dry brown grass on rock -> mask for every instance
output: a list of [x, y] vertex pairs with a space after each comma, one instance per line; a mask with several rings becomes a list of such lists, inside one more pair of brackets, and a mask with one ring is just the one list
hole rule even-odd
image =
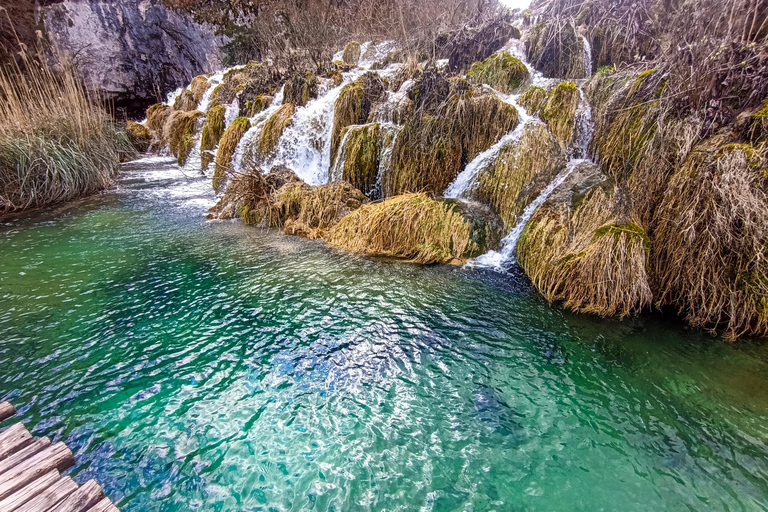
[[625, 316], [635, 314], [652, 304], [652, 296], [646, 268], [647, 255], [650, 245], [644, 230], [634, 222], [617, 223], [615, 216], [615, 200], [611, 193], [598, 186], [588, 193], [581, 204], [576, 207], [563, 202], [547, 201], [536, 213], [526, 226], [519, 240], [517, 251], [518, 261], [537, 289], [550, 301], [562, 301], [564, 306], [575, 311], [603, 316]]
[[195, 102], [195, 109], [201, 101], [205, 93], [211, 86], [210, 82], [208, 80], [205, 76], [200, 75], [194, 78], [191, 82], [190, 87], [190, 91], [192, 95]]
[[566, 154], [544, 124], [536, 123], [525, 126], [520, 141], [509, 144], [502, 149], [498, 157], [489, 168], [481, 171], [477, 178], [472, 197], [493, 207], [505, 224], [507, 230], [511, 230], [517, 223], [517, 216], [525, 209], [566, 165]]
[[295, 106], [289, 103], [280, 107], [265, 123], [261, 132], [258, 144], [258, 154], [263, 158], [273, 154], [277, 147], [283, 132], [291, 123], [295, 110]]
[[152, 140], [149, 130], [143, 125], [129, 120], [126, 124], [126, 130], [130, 141], [139, 153], [144, 153], [148, 150]]
[[192, 92], [186, 89], [176, 98], [173, 107], [174, 110], [183, 111], [192, 111], [196, 110], [198, 102], [195, 98]]
[[342, 59], [345, 65], [357, 66], [361, 55], [361, 46], [358, 42], [352, 41], [346, 45], [343, 51]]
[[552, 132], [565, 148], [574, 140], [576, 128], [576, 119], [577, 111], [581, 98], [581, 94], [577, 86], [572, 82], [562, 82], [555, 87], [549, 94], [547, 99], [542, 108], [540, 116], [549, 126]]
[[224, 133], [225, 129], [225, 117], [226, 109], [219, 105], [212, 105], [207, 113], [206, 120], [202, 130], [201, 141], [201, 151], [210, 151], [216, 148]]
[[402, 258], [417, 263], [445, 263], [463, 260], [467, 254], [476, 252], [477, 248], [471, 238], [471, 226], [453, 206], [430, 198], [422, 194], [406, 194], [378, 203], [363, 206], [346, 217], [332, 229], [327, 238], [329, 243], [349, 251], [370, 255], [378, 255]]
[[214, 190], [218, 191], [227, 173], [231, 172], [231, 163], [236, 149], [242, 137], [250, 128], [250, 121], [246, 118], [238, 117], [228, 126], [223, 135], [219, 144], [215, 159], [216, 166], [213, 177], [213, 186]]
[[197, 111], [181, 111], [175, 110], [171, 112], [166, 121], [163, 132], [163, 140], [167, 141], [172, 155], [176, 157], [179, 165], [184, 165], [194, 145], [194, 137], [198, 119], [204, 116], [204, 113]]
[[680, 170], [673, 177], [658, 211], [658, 225], [653, 233], [654, 247], [652, 264], [659, 287], [658, 304], [677, 306], [692, 325], [714, 329], [723, 329], [730, 340], [745, 335], [768, 335], [768, 180], [764, 170], [768, 162], [768, 149], [742, 144], [724, 144], [728, 139], [726, 134], [706, 140], [695, 147]]
[[283, 104], [291, 103], [297, 106], [305, 106], [312, 99], [317, 98], [318, 92], [318, 81], [316, 76], [311, 73], [305, 73], [295, 75], [285, 83], [284, 92]]
[[547, 91], [544, 88], [536, 86], [529, 86], [519, 97], [518, 102], [526, 111], [529, 115], [537, 115], [539, 112], [546, 102], [548, 95]]

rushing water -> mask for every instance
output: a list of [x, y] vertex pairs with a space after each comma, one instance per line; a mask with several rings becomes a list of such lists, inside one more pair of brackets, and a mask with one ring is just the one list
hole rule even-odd
[[95, 477], [124, 512], [170, 511], [343, 510], [619, 510], [761, 510], [768, 506], [768, 352], [759, 344], [730, 345], [659, 315], [622, 322], [572, 315], [545, 303], [519, 275], [448, 267], [422, 267], [349, 255], [313, 242], [232, 222], [204, 221], [203, 214], [213, 199], [208, 179], [183, 174], [170, 160], [152, 159], [129, 165], [118, 191], [76, 202], [49, 213], [27, 215], [0, 223], [0, 399], [14, 402], [33, 434], [67, 442], [77, 456], [73, 477], [79, 484]]

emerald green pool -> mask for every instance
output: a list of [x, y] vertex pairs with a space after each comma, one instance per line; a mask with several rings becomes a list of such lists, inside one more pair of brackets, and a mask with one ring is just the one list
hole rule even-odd
[[562, 511], [761, 510], [768, 508], [768, 348], [755, 341], [731, 345], [706, 333], [686, 328], [678, 319], [654, 315], [621, 322], [574, 315], [545, 303], [521, 276], [452, 267], [424, 267], [356, 257], [314, 242], [231, 222], [205, 221], [204, 214], [213, 197], [206, 179], [185, 175], [167, 160], [149, 159], [127, 167], [118, 190], [46, 212], [0, 221], [0, 399], [13, 401], [33, 434], [67, 442], [77, 457], [72, 476], [79, 484], [95, 477], [123, 512], [307, 510]]

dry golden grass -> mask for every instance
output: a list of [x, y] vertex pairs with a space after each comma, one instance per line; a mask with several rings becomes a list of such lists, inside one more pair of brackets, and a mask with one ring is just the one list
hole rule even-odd
[[219, 144], [215, 159], [215, 168], [213, 178], [213, 186], [214, 190], [218, 191], [223, 183], [226, 175], [232, 171], [231, 161], [237, 147], [242, 137], [251, 127], [249, 119], [242, 117], [237, 117], [226, 129]]
[[91, 97], [83, 86], [75, 68], [62, 61], [57, 62], [58, 71], [22, 52], [13, 63], [0, 69], [0, 181], [0, 213], [47, 205], [98, 191], [113, 185], [121, 157], [132, 154], [133, 150], [125, 132], [117, 131], [99, 98]]
[[194, 146], [195, 141], [194, 137], [196, 130], [198, 119], [204, 116], [204, 113], [197, 111], [185, 111], [173, 110], [168, 116], [163, 131], [163, 140], [168, 142], [169, 150], [173, 156], [176, 156], [178, 165], [184, 165], [190, 153]]
[[266, 157], [274, 153], [284, 130], [291, 124], [295, 109], [293, 104], [288, 103], [282, 106], [265, 122], [260, 135], [258, 145], [258, 152], [261, 157]]
[[692, 325], [723, 330], [729, 339], [751, 334], [766, 336], [768, 332], [768, 180], [763, 170], [768, 164], [768, 150], [764, 147], [725, 144], [727, 136], [716, 136], [696, 146], [681, 169], [673, 176], [659, 209], [657, 226], [654, 232], [653, 268], [659, 283], [658, 303], [676, 305]]
[[348, 84], [342, 88], [341, 92], [334, 105], [334, 117], [331, 141], [331, 166], [335, 162], [344, 129], [350, 125], [365, 124], [368, 120], [373, 104], [386, 92], [386, 86], [377, 73], [368, 72], [354, 82]]
[[576, 114], [581, 98], [581, 94], [577, 86], [572, 82], [562, 82], [552, 89], [548, 97], [541, 110], [540, 116], [549, 126], [551, 131], [564, 147], [568, 147], [573, 140], [575, 135], [576, 123]]
[[194, 78], [191, 82], [190, 87], [190, 91], [192, 95], [195, 102], [195, 109], [202, 99], [205, 93], [211, 86], [210, 82], [208, 80], [205, 76], [200, 75]]
[[518, 261], [537, 289], [550, 301], [562, 301], [564, 306], [575, 311], [605, 316], [618, 315], [622, 317], [638, 313], [652, 303], [652, 295], [646, 269], [647, 252], [649, 248], [648, 237], [642, 229], [634, 223], [614, 224], [615, 200], [599, 188], [595, 188], [574, 214], [567, 205], [547, 203], [540, 208], [525, 228], [517, 246]]
[[463, 259], [465, 255], [477, 250], [470, 237], [471, 227], [460, 213], [456, 212], [452, 206], [432, 199], [422, 194], [406, 194], [378, 203], [365, 205], [344, 218], [328, 233], [327, 242], [349, 251], [370, 255], [380, 255], [407, 259], [412, 262], [425, 264], [450, 262]]
[[225, 118], [226, 108], [216, 104], [209, 108], [206, 117], [206, 121], [203, 127], [201, 137], [201, 151], [210, 151], [216, 148], [224, 133], [225, 129]]

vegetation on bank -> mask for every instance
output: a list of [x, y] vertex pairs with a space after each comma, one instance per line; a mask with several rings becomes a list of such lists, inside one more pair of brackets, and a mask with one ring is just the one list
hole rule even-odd
[[134, 151], [125, 132], [117, 129], [101, 102], [85, 90], [75, 69], [60, 62], [58, 71], [22, 52], [14, 63], [0, 68], [0, 148], [0, 213], [4, 213], [49, 205], [96, 192], [113, 186], [120, 161]]

